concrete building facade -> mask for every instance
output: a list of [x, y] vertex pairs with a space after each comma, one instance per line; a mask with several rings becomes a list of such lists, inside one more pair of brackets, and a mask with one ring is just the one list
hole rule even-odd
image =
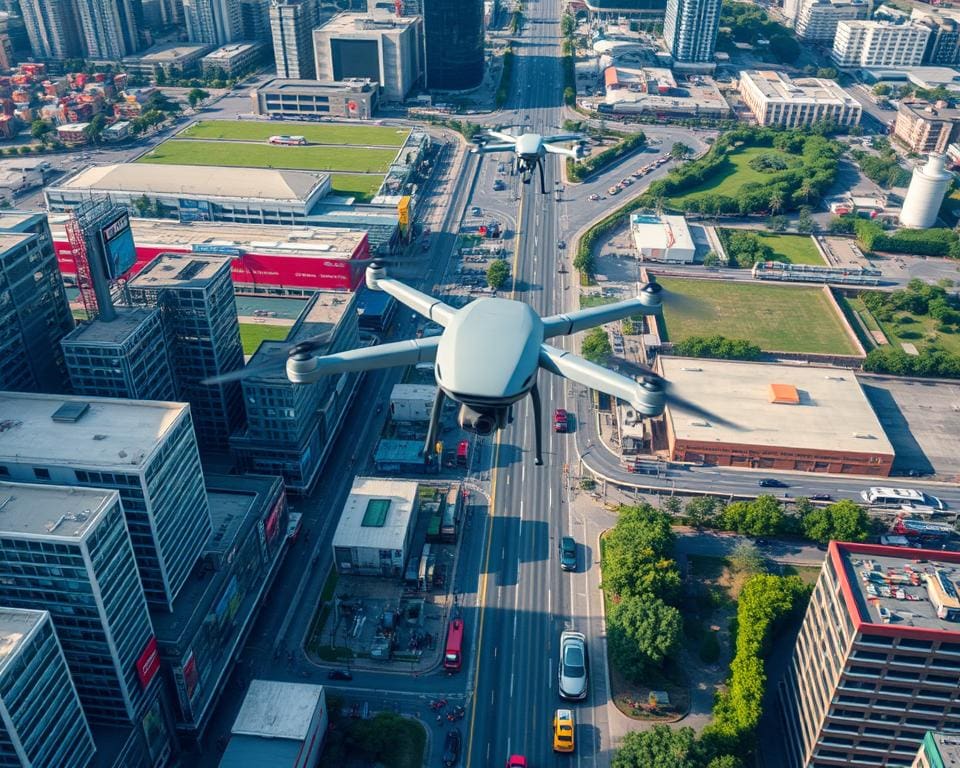
[[794, 78], [777, 71], [744, 70], [740, 72], [739, 91], [745, 103], [762, 126], [805, 127], [819, 123], [831, 122], [839, 126], [852, 126], [859, 124], [862, 114], [862, 105], [834, 81], [821, 78]]
[[67, 371], [59, 341], [75, 327], [62, 281], [59, 275], [52, 239], [45, 215], [37, 213], [11, 211], [0, 215], [0, 390], [61, 392], [68, 388]]
[[721, 0], [667, 0], [663, 30], [663, 35], [668, 51], [675, 63], [681, 66], [693, 65], [703, 68], [705, 64], [712, 66], [715, 49], [721, 10]]
[[61, 60], [79, 55], [81, 50], [75, 8], [74, 4], [60, 0], [21, 0], [20, 9], [33, 55], [39, 59]]
[[5, 414], [7, 428], [0, 432], [0, 478], [18, 482], [115, 489], [119, 492], [144, 591], [151, 605], [168, 611], [188, 576], [212, 530], [197, 447], [188, 404], [178, 403], [41, 395], [7, 392], [0, 394], [0, 413]]
[[831, 542], [797, 638], [789, 668], [779, 686], [780, 710], [790, 767], [827, 768], [855, 765], [910, 766], [928, 730], [957, 731], [960, 727], [960, 713], [955, 706], [960, 656], [960, 630], [956, 580], [960, 572], [960, 554], [865, 544]]
[[84, 768], [92, 762], [95, 745], [48, 611], [8, 608], [0, 608], [0, 710], [3, 714], [0, 724], [0, 761], [3, 765], [24, 768], [35, 766], [72, 766]]
[[368, 79], [351, 79], [335, 82], [324, 82], [312, 80], [278, 78], [265, 84], [252, 93], [253, 111], [257, 114], [280, 119], [318, 119], [328, 117], [367, 119], [376, 113], [379, 101], [379, 88], [376, 82]]
[[920, 25], [871, 20], [839, 21], [831, 53], [832, 60], [837, 67], [844, 68], [871, 67], [908, 67], [920, 65], [923, 59], [931, 29]]
[[311, 80], [316, 79], [316, 71], [312, 32], [318, 21], [318, 12], [316, 0], [274, 0], [271, 4], [269, 14], [277, 77], [294, 79]]
[[257, 41], [243, 41], [225, 45], [205, 55], [201, 60], [201, 71], [205, 76], [222, 75], [228, 78], [239, 76], [254, 70], [263, 57], [265, 50], [265, 45]]
[[106, 322], [99, 318], [79, 325], [61, 342], [73, 392], [78, 395], [146, 400], [173, 401], [177, 397], [160, 309], [118, 307], [116, 320]]
[[80, 33], [87, 57], [92, 59], [116, 61], [135, 53], [141, 48], [140, 31], [143, 25], [140, 4], [131, 0], [75, 0]]
[[422, 0], [420, 11], [423, 17], [426, 85], [430, 90], [463, 90], [477, 87], [481, 84], [484, 74], [484, 0]]
[[960, 735], [953, 733], [948, 733], [928, 731], [925, 735], [911, 768], [960, 768]]
[[421, 17], [373, 17], [365, 14], [343, 13], [334, 17], [313, 32], [317, 79], [335, 81], [353, 78], [363, 78], [378, 81], [382, 99], [389, 102], [401, 102], [422, 79], [423, 73], [422, 50], [423, 23]]
[[804, 0], [800, 5], [795, 26], [798, 39], [810, 42], [832, 42], [836, 34], [837, 26], [840, 21], [849, 20], [868, 19], [870, 12], [870, 3], [863, 0]]
[[221, 46], [237, 40], [240, 34], [241, 27], [240, 4], [234, 0], [182, 0], [183, 9], [188, 40], [209, 45]]
[[239, 370], [243, 367], [243, 353], [232, 280], [230, 257], [220, 256], [167, 254], [159, 256], [129, 281], [126, 290], [134, 306], [160, 308], [167, 331], [177, 397], [190, 403], [194, 427], [198, 442], [207, 447], [226, 447], [229, 436], [242, 427], [245, 420], [241, 389], [238, 381], [212, 385], [204, 383], [206, 379]]
[[949, 145], [958, 139], [960, 120], [960, 110], [947, 107], [941, 103], [934, 105], [926, 102], [901, 100], [898, 106], [893, 132], [894, 137], [911, 151], [918, 154], [945, 153]]

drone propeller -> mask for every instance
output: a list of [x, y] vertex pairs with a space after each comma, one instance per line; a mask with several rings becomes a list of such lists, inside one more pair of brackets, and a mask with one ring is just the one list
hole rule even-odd
[[324, 348], [333, 335], [333, 331], [329, 331], [297, 342], [284, 349], [283, 358], [278, 354], [274, 355], [270, 361], [254, 366], [249, 366], [233, 371], [201, 380], [202, 385], [213, 386], [270, 374], [285, 376], [285, 365], [287, 357], [310, 357], [315, 352]]
[[648, 282], [643, 285], [640, 290], [649, 296], [658, 296], [664, 307], [669, 307], [679, 313], [697, 315], [703, 312], [703, 306], [687, 295], [667, 290], [658, 282], [655, 275], [648, 272]]

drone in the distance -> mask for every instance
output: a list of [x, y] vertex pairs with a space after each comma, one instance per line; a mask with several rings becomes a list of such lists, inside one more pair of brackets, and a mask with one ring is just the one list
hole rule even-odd
[[[516, 136], [488, 129], [487, 135], [497, 140], [498, 143], [483, 142], [470, 151], [475, 154], [486, 154], [511, 151], [515, 153], [517, 166], [524, 184], [529, 184], [535, 169], [539, 168], [541, 192], [546, 195], [543, 162], [546, 154], [558, 154], [567, 156], [577, 160], [581, 159], [580, 143], [585, 139], [577, 134], [560, 134], [545, 136], [534, 133], [526, 133]], [[561, 147], [556, 144], [578, 142], [576, 147]]]
[[[623, 400], [647, 418], [662, 414], [668, 400], [680, 405], [687, 411], [720, 421], [699, 407], [669, 393], [667, 381], [648, 369], [637, 381], [544, 342], [638, 314], [655, 315], [662, 311], [663, 288], [654, 281], [644, 285], [635, 299], [542, 318], [530, 306], [520, 301], [489, 297], [480, 298], [458, 309], [386, 275], [384, 267], [375, 261], [366, 270], [366, 287], [386, 292], [401, 303], [444, 328], [439, 337], [400, 341], [318, 356], [314, 353], [325, 346], [319, 337], [296, 344], [287, 351], [286, 376], [292, 383], [313, 383], [322, 376], [433, 362], [437, 385], [423, 455], [427, 462], [433, 453], [445, 398], [460, 403], [458, 423], [466, 431], [485, 437], [509, 424], [512, 405], [529, 395], [533, 405], [537, 465], [542, 464], [541, 401], [537, 381], [540, 368]], [[260, 375], [260, 368], [232, 372], [209, 380], [213, 383]]]

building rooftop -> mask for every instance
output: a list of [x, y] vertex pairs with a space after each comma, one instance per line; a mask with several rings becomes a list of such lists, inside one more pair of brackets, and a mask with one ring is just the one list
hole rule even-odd
[[243, 41], [239, 42], [229, 43], [214, 50], [204, 56], [204, 60], [209, 61], [222, 60], [228, 60], [236, 56], [254, 49], [258, 49], [264, 47], [264, 43], [257, 41]]
[[[37, 466], [67, 466], [96, 468], [119, 467], [134, 469], [143, 467], [171, 428], [188, 413], [189, 406], [184, 403], [6, 392], [0, 392], [0, 412], [4, 417], [0, 422], [0, 462], [33, 463]], [[81, 409], [88, 406], [75, 421], [58, 421], [53, 417], [64, 404]]]
[[903, 100], [899, 102], [898, 111], [908, 113], [917, 118], [921, 118], [927, 120], [935, 120], [955, 122], [960, 120], [960, 109], [943, 106], [937, 106], [929, 102], [920, 100], [916, 101], [909, 101]]
[[0, 483], [0, 531], [4, 535], [29, 537], [82, 539], [98, 522], [102, 515], [118, 501], [118, 492], [114, 490], [12, 483]]
[[308, 735], [310, 724], [323, 695], [324, 688], [320, 685], [281, 682], [255, 679], [251, 681], [245, 698], [230, 733], [237, 735], [257, 736], [267, 738], [302, 740]]
[[631, 227], [637, 247], [657, 248], [695, 249], [690, 229], [684, 217], [664, 215], [659, 217], [645, 214], [633, 214], [630, 219]]
[[393, 386], [390, 397], [391, 400], [402, 399], [433, 400], [438, 388], [434, 385], [424, 384], [410, 384], [398, 383]]
[[358, 547], [403, 550], [406, 533], [415, 510], [418, 487], [417, 481], [360, 477], [356, 477], [343, 509], [332, 543], [333, 547]]
[[144, 193], [151, 194], [190, 195], [208, 198], [268, 200], [300, 203], [306, 203], [318, 187], [327, 184], [330, 175], [322, 172], [257, 168], [218, 167], [215, 173], [205, 166], [138, 163], [93, 166], [82, 170], [52, 188], [98, 192]]
[[44, 619], [48, 615], [46, 611], [9, 608], [0, 608], [0, 674], [2, 674], [6, 665], [16, 654], [24, 640]]
[[[894, 450], [853, 372], [833, 368], [724, 361], [660, 355], [657, 363], [677, 394], [720, 416], [735, 426], [725, 426], [684, 412], [681, 407], [668, 406], [666, 412], [670, 428], [677, 439], [710, 443], [729, 443], [754, 446], [825, 450], [893, 456]], [[771, 387], [774, 383], [796, 387], [800, 402], [796, 405], [771, 402]]]
[[69, 344], [96, 344], [121, 345], [127, 339], [148, 323], [154, 315], [158, 314], [159, 310], [155, 308], [141, 308], [115, 307], [116, 317], [113, 321], [107, 322], [98, 317], [92, 321], [80, 321], [73, 331], [65, 336], [63, 342]]
[[942, 768], [956, 768], [960, 767], [960, 735], [953, 733], [936, 732], [929, 732], [925, 738], [925, 743], [928, 739], [932, 741], [937, 754], [941, 761]]
[[381, 439], [377, 445], [374, 458], [376, 464], [423, 464], [423, 440], [418, 440]]
[[319, 32], [337, 34], [351, 34], [357, 32], [364, 32], [379, 31], [383, 32], [400, 31], [420, 23], [420, 17], [416, 16], [372, 15], [368, 13], [361, 13], [341, 12], [316, 28], [313, 32]]
[[784, 103], [802, 102], [822, 104], [843, 104], [854, 105], [859, 103], [834, 81], [822, 78], [793, 78], [779, 71], [767, 70], [742, 70], [739, 78], [748, 80], [757, 88], [768, 101]]
[[376, 82], [368, 79], [350, 78], [340, 81], [311, 80], [307, 79], [294, 79], [276, 78], [259, 87], [259, 91], [281, 92], [286, 90], [295, 91], [301, 91], [305, 89], [332, 89], [352, 91], [368, 91], [376, 87]]
[[230, 257], [223, 256], [193, 254], [161, 254], [141, 269], [129, 282], [130, 288], [148, 289], [176, 287], [181, 288], [202, 288], [226, 266], [229, 272]]
[[893, 547], [879, 545], [831, 542], [827, 552], [841, 580], [841, 587], [848, 610], [855, 623], [881, 625], [893, 628], [949, 633], [951, 641], [956, 642], [960, 639], [960, 623], [939, 618], [929, 596], [926, 580], [940, 572], [946, 580], [955, 585], [960, 581], [960, 552]]
[[[20, 211], [8, 211], [0, 212], [0, 230], [7, 231], [19, 231], [23, 228], [32, 225], [38, 218], [44, 215], [38, 212]], [[0, 169], [6, 166], [0, 165]]]
[[198, 56], [212, 47], [206, 44], [181, 42], [171, 44], [165, 43], [157, 45], [137, 55], [124, 59], [139, 61], [145, 63], [154, 63], [159, 64], [176, 62], [183, 59]]
[[82, 122], [80, 123], [69, 123], [58, 126], [57, 130], [65, 132], [78, 132], [82, 131], [90, 125], [86, 122]]
[[0, 232], [0, 253], [5, 252], [12, 248], [14, 248], [35, 237], [33, 233], [20, 233]]

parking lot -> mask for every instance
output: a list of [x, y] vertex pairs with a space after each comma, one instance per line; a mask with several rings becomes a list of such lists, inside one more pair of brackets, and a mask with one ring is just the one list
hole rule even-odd
[[933, 382], [875, 377], [861, 377], [860, 382], [895, 449], [894, 472], [900, 474], [912, 471], [935, 474], [937, 480], [948, 482], [960, 482], [960, 384], [946, 384]]

